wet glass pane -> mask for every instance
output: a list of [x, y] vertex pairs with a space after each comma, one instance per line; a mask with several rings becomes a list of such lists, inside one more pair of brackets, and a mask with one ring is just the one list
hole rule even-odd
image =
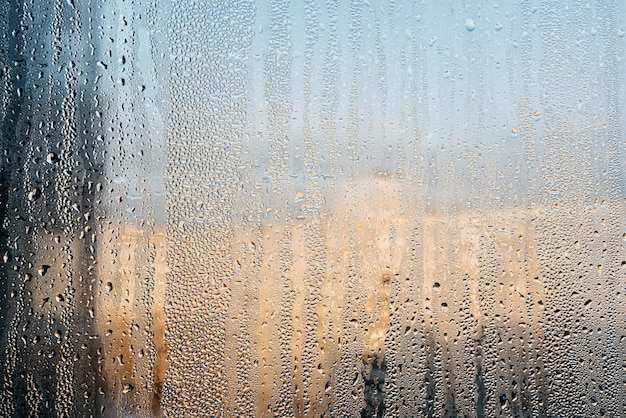
[[285, 0], [7, 0], [0, 3], [0, 329], [0, 416], [131, 417], [559, 417], [626, 416], [626, 174], [626, 5], [621, 1], [533, 1]]

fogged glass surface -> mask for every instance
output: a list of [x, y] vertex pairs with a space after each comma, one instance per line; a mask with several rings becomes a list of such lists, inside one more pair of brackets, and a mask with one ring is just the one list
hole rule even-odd
[[626, 5], [621, 1], [471, 1], [261, 0], [257, 1], [161, 0], [7, 0], [0, 3], [0, 252], [3, 256], [0, 299], [0, 416], [339, 417], [626, 417], [626, 333], [625, 88]]

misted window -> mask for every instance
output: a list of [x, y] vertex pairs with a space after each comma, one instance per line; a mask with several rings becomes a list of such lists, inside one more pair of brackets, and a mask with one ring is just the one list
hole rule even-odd
[[626, 417], [626, 193], [626, 36], [626, 3], [615, 0], [597, 1], [343, 0], [4, 0], [0, 6], [0, 272], [0, 416], [58, 417]]

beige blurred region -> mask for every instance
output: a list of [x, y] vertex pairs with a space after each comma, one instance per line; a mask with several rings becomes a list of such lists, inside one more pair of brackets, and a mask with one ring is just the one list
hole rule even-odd
[[[389, 325], [391, 278], [399, 272], [404, 254], [407, 250], [408, 222], [399, 214], [398, 188], [383, 175], [379, 175], [370, 181], [346, 191], [345, 199], [339, 199], [333, 212], [324, 216], [318, 227], [323, 236], [324, 247], [320, 249], [326, 262], [326, 266], [319, 266], [324, 272], [317, 289], [309, 289], [306, 278], [314, 274], [311, 269], [320, 254], [312, 252], [307, 242], [307, 234], [318, 225], [315, 220], [295, 219], [287, 226], [274, 217], [263, 226], [262, 260], [258, 278], [259, 305], [257, 315], [258, 338], [257, 349], [260, 370], [257, 391], [257, 416], [269, 416], [267, 405], [280, 398], [280, 387], [274, 383], [281, 380], [280, 325], [276, 313], [281, 308], [283, 291], [285, 285], [293, 295], [293, 304], [289, 307], [291, 320], [290, 350], [293, 411], [296, 416], [315, 415], [329, 410], [335, 370], [338, 365], [344, 331], [341, 326], [352, 309], [363, 309], [365, 313], [357, 330], [363, 351], [359, 355], [368, 364], [384, 357], [386, 335]], [[359, 295], [347, 295], [349, 270], [357, 268]], [[306, 351], [313, 351], [315, 370], [306, 370], [302, 363], [302, 358]], [[289, 247], [291, 259], [281, 267], [280, 256], [285, 245]], [[306, 334], [312, 332], [315, 336], [314, 347], [306, 346]], [[311, 310], [316, 324], [306, 324], [306, 310]], [[359, 260], [358, 266], [351, 265], [351, 257], [356, 256]], [[304, 408], [308, 396], [310, 409]], [[309, 382], [308, 387], [303, 387], [305, 381]], [[310, 380], [305, 375], [310, 372]]]
[[[392, 299], [401, 304], [407, 302], [420, 306], [426, 350], [435, 353], [445, 367], [438, 367], [434, 376], [439, 393], [450, 393], [444, 381], [475, 387], [480, 369], [467, 370], [466, 357], [474, 353], [476, 341], [495, 338], [494, 328], [530, 343], [540, 347], [543, 338], [542, 323], [544, 293], [538, 269], [534, 213], [509, 208], [496, 212], [455, 213], [439, 215], [406, 205], [401, 183], [386, 173], [377, 173], [373, 178], [349, 184], [332, 196], [329, 213], [321, 215], [322, 246], [314, 252], [306, 245], [308, 235], [318, 219], [294, 219], [287, 225], [274, 217], [263, 225], [262, 239], [258, 249], [263, 254], [258, 276], [258, 306], [256, 327], [259, 379], [256, 398], [256, 416], [272, 416], [272, 405], [282, 403], [280, 383], [285, 369], [281, 343], [284, 334], [277, 313], [280, 309], [289, 308], [291, 316], [289, 345], [293, 412], [296, 417], [320, 414], [332, 409], [338, 373], [347, 367], [357, 371], [361, 395], [375, 399], [375, 393], [382, 390], [385, 370], [394, 366], [386, 363], [386, 352], [391, 345], [400, 343], [396, 336], [390, 336], [390, 313], [395, 310], [398, 322], [405, 322], [398, 328], [418, 327], [414, 316], [402, 317], [401, 306], [392, 306]], [[311, 275], [312, 259], [324, 260], [322, 280], [317, 283], [317, 291], [310, 289], [305, 279]], [[515, 374], [533, 362], [525, 353], [513, 352], [505, 359], [508, 364], [520, 364], [504, 374]], [[422, 277], [411, 277], [408, 259], [420, 252]], [[419, 248], [410, 248], [409, 241], [416, 227], [415, 218], [421, 231]], [[282, 306], [284, 286], [293, 293], [292, 306]], [[359, 350], [348, 355], [354, 364], [340, 364], [341, 351]], [[312, 371], [301, 361], [307, 351], [314, 358]], [[278, 256], [289, 245], [291, 259], [281, 263]], [[497, 270], [485, 270], [488, 259], [496, 260]], [[314, 325], [306, 322], [306, 310], [313, 310]], [[314, 333], [314, 346], [307, 346], [307, 333]], [[460, 307], [468, 312], [468, 322], [459, 317]], [[409, 280], [415, 282], [409, 287], [402, 283]]]
[[167, 358], [168, 345], [165, 339], [165, 328], [163, 312], [167, 267], [165, 262], [166, 250], [165, 228], [161, 226], [153, 228], [127, 224], [119, 235], [114, 229], [107, 230], [101, 242], [99, 258], [98, 287], [95, 291], [94, 323], [102, 341], [101, 366], [101, 375], [107, 386], [98, 390], [102, 398], [99, 403], [104, 407], [105, 415], [114, 415], [120, 411], [134, 412], [141, 416], [162, 416], [161, 401], [164, 376], [168, 365]]
[[[228, 390], [220, 395], [227, 415], [237, 415], [244, 398], [252, 400], [255, 415], [261, 417], [285, 414], [300, 417], [317, 415], [333, 410], [340, 401], [337, 394], [351, 391], [354, 410], [376, 412], [385, 400], [385, 384], [396, 384], [422, 397], [414, 408], [426, 408], [425, 394], [433, 394], [433, 411], [452, 404], [464, 411], [476, 411], [476, 403], [483, 403], [485, 416], [493, 416], [498, 406], [493, 397], [521, 381], [539, 389], [506, 399], [509, 406], [542, 405], [547, 381], [543, 365], [545, 289], [538, 256], [538, 209], [505, 208], [495, 211], [426, 212], [407, 197], [405, 185], [386, 173], [378, 173], [368, 180], [354, 181], [336, 190], [328, 204], [328, 212], [315, 217], [286, 214], [266, 207], [258, 228], [235, 228], [232, 250], [235, 274], [227, 285], [234, 289], [226, 332]], [[99, 278], [95, 304], [95, 322], [103, 344], [102, 369], [110, 411], [147, 411], [159, 417], [168, 409], [160, 403], [169, 359], [163, 310], [165, 304], [167, 239], [164, 227], [146, 228], [127, 224], [119, 236], [109, 233], [99, 251]], [[405, 345], [408, 338], [422, 339], [417, 346]], [[455, 394], [465, 391], [474, 394], [460, 399]], [[306, 205], [308, 197], [304, 193], [296, 199]]]
[[[355, 339], [360, 351], [352, 354], [362, 382], [371, 378], [372, 369], [383, 365], [389, 341], [392, 281], [409, 273], [403, 263], [412, 251], [408, 243], [413, 227], [401, 211], [400, 184], [385, 173], [378, 173], [370, 180], [347, 186], [343, 193], [336, 193], [332, 211], [324, 216], [320, 225], [323, 234], [324, 276], [319, 285], [319, 298], [312, 300], [306, 283], [308, 260], [313, 255], [306, 243], [309, 219], [294, 219], [287, 224], [275, 218], [261, 226], [262, 239], [258, 241], [246, 230], [236, 236], [248, 247], [263, 254], [257, 276], [243, 279], [258, 282], [256, 311], [246, 313], [257, 319], [251, 323], [256, 330], [249, 335], [257, 343], [255, 356], [259, 369], [256, 393], [256, 416], [270, 416], [268, 405], [280, 402], [284, 395], [277, 384], [284, 376], [282, 341], [285, 337], [278, 311], [288, 309], [291, 332], [288, 343], [290, 354], [290, 399], [295, 417], [329, 411], [341, 349], [349, 346], [343, 342]], [[414, 294], [401, 295], [403, 299], [411, 299], [422, 307], [427, 340], [445, 347], [450, 345], [449, 338], [463, 327], [449, 308], [468, 295], [470, 311], [473, 318], [471, 338], [481, 338], [485, 324], [485, 309], [516, 323], [541, 322], [541, 312], [527, 312], [525, 300], [527, 292], [534, 292], [536, 298], [543, 298], [541, 286], [531, 277], [538, 277], [532, 224], [527, 215], [508, 210], [489, 218], [467, 214], [440, 216], [424, 214], [422, 220], [422, 247], [423, 277], [412, 278], [419, 282]], [[112, 412], [144, 405], [155, 417], [163, 414], [160, 403], [168, 361], [163, 312], [167, 268], [165, 264], [166, 240], [164, 227], [147, 228], [127, 224], [120, 237], [105, 237], [100, 256], [100, 280], [95, 303], [95, 323], [104, 342], [102, 372]], [[493, 255], [506, 265], [493, 296], [508, 301], [507, 308], [495, 306], [481, 294], [479, 263], [482, 239], [492, 240], [498, 253]], [[307, 370], [300, 362], [307, 349], [315, 357], [316, 370]], [[141, 275], [142, 263], [148, 263], [154, 274], [149, 282]], [[293, 297], [291, 306], [282, 306], [286, 281]], [[137, 298], [143, 291], [150, 296], [149, 311]], [[314, 332], [315, 347], [306, 347], [306, 332]], [[312, 309], [316, 324], [306, 324], [306, 309]], [[463, 283], [454, 282], [453, 272], [465, 275]], [[308, 387], [304, 387], [306, 373], [312, 374]], [[146, 339], [143, 327], [149, 327], [151, 339]], [[145, 244], [154, 252], [149, 257], [144, 251]], [[289, 260], [285, 260], [285, 246], [289, 247]], [[349, 330], [338, 325], [351, 323]], [[236, 399], [233, 392], [225, 401]]]

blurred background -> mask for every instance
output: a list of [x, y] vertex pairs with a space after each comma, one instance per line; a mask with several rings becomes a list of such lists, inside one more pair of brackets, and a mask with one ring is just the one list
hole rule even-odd
[[0, 416], [65, 417], [255, 416], [262, 417], [559, 417], [626, 416], [626, 204], [625, 88], [626, 6], [622, 1], [517, 0], [512, 2], [369, 0], [112, 0], [7, 0], [0, 4], [0, 231]]

